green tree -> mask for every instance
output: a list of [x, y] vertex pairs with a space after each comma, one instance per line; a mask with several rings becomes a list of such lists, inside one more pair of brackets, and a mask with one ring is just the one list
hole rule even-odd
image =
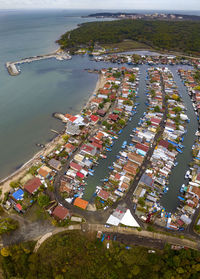
[[1, 218], [0, 221], [0, 234], [8, 233], [9, 232], [17, 229], [18, 227], [18, 221], [15, 220], [9, 217], [7, 218]]
[[49, 196], [48, 196], [44, 194], [40, 194], [37, 199], [38, 203], [40, 207], [44, 207], [48, 205], [50, 200]]

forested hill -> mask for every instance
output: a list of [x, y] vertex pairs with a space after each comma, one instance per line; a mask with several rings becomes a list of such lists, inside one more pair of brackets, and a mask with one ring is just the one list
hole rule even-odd
[[124, 40], [132, 40], [144, 43], [154, 48], [162, 50], [167, 50], [180, 51], [188, 54], [190, 53], [200, 55], [200, 22], [190, 21], [173, 22], [171, 21], [155, 21], [133, 20], [117, 20], [115, 21], [93, 22], [81, 24], [78, 28], [68, 32], [61, 36], [60, 40], [57, 41], [63, 49], [69, 49], [74, 50], [84, 45], [90, 46], [97, 42], [100, 44], [109, 44], [122, 42]]

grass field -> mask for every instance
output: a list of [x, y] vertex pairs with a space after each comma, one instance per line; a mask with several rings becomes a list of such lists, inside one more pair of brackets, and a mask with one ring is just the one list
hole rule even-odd
[[110, 44], [105, 44], [101, 46], [108, 50], [109, 48], [109, 52], [120, 52], [134, 50], [138, 49], [142, 49], [153, 50], [150, 46], [147, 45], [136, 41], [128, 40], [124, 40], [123, 42]]

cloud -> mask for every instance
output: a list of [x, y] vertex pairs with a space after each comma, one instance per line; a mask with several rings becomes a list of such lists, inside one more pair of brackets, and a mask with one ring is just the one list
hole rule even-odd
[[105, 9], [103, 10], [110, 9], [144, 9], [142, 10], [151, 9], [163, 9], [176, 10], [174, 9], [181, 10], [200, 10], [200, 0], [192, 0], [188, 1], [178, 0], [0, 0], [0, 9], [6, 9], [35, 8], [52, 8], [71, 9], [75, 8], [76, 9]]

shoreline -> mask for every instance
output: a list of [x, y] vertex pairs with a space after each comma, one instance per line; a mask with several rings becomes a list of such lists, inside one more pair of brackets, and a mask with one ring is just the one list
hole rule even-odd
[[[10, 184], [13, 181], [20, 180], [25, 174], [32, 165], [39, 163], [41, 159], [40, 158], [41, 155], [45, 157], [48, 154], [55, 148], [57, 144], [62, 143], [63, 143], [62, 134], [60, 134], [50, 141], [46, 143], [44, 148], [36, 153], [26, 162], [18, 169], [6, 177], [0, 180], [0, 188], [2, 191], [1, 196], [2, 200], [4, 198], [4, 194], [10, 190], [11, 189]], [[87, 107], [91, 100], [100, 88], [104, 85], [105, 81], [102, 74], [100, 72], [98, 75], [98, 79], [96, 85], [89, 98], [85, 105], [84, 103], [81, 108], [80, 111]]]

